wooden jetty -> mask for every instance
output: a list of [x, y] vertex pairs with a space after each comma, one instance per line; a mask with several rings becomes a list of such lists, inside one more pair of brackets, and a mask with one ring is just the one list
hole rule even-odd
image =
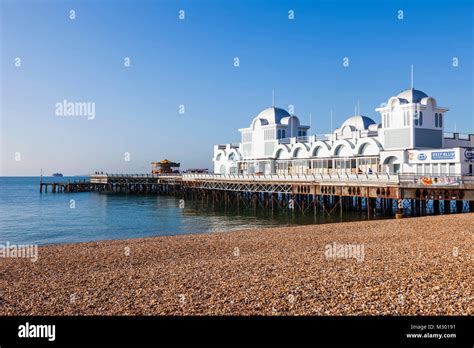
[[71, 192], [90, 192], [92, 186], [91, 182], [86, 180], [86, 179], [70, 181], [66, 182], [44, 182], [41, 178], [40, 185], [40, 193], [48, 193], [49, 188], [52, 193]]
[[414, 175], [364, 174], [285, 175], [224, 175], [202, 174], [92, 174], [90, 179], [64, 183], [58, 182], [40, 183], [40, 192], [47, 193], [50, 186], [52, 193], [84, 192], [171, 195], [182, 198], [199, 199], [229, 207], [243, 208], [288, 209], [305, 213], [321, 211], [331, 214], [337, 211], [341, 213], [345, 210], [366, 211], [369, 217], [376, 211], [398, 215], [425, 215], [429, 204], [433, 214], [474, 211], [474, 176], [464, 176], [441, 177], [430, 181], [428, 185], [423, 177]]

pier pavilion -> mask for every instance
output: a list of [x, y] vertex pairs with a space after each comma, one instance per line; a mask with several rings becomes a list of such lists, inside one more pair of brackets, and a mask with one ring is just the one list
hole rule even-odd
[[370, 116], [356, 115], [350, 117], [331, 133], [321, 136], [309, 134], [309, 126], [301, 125], [298, 117], [281, 108], [271, 107], [262, 111], [255, 117], [247, 128], [239, 129], [241, 136], [241, 143], [214, 145], [214, 174], [268, 175], [357, 174], [413, 174], [438, 177], [446, 177], [460, 175], [472, 175], [474, 162], [474, 134], [464, 135], [456, 133], [445, 133], [445, 114], [450, 109], [438, 105], [436, 99], [419, 90], [413, 88], [402, 91], [375, 110], [380, 114], [381, 122], [377, 124]]

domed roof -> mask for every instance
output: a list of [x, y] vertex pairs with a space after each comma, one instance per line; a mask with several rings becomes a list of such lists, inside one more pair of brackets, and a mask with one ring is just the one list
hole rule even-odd
[[412, 89], [408, 89], [401, 92], [397, 95], [398, 98], [407, 100], [410, 103], [416, 103], [420, 102], [420, 100], [426, 97], [428, 97], [428, 95], [422, 91], [411, 88]]
[[357, 130], [367, 130], [370, 125], [375, 124], [375, 121], [370, 118], [366, 116], [358, 115], [349, 118], [341, 125], [340, 129], [342, 130], [345, 126], [349, 126], [353, 127]]
[[264, 119], [268, 121], [268, 123], [273, 124], [280, 124], [282, 118], [291, 116], [287, 111], [281, 108], [274, 107], [270, 107], [265, 109], [258, 114], [256, 118]]

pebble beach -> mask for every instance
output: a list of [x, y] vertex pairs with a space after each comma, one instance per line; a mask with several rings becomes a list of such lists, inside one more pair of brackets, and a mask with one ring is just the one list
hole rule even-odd
[[473, 261], [474, 214], [465, 214], [386, 220], [349, 222], [292, 227], [285, 227], [228, 232], [40, 246], [37, 259], [2, 257], [0, 261], [0, 315], [473, 315]]

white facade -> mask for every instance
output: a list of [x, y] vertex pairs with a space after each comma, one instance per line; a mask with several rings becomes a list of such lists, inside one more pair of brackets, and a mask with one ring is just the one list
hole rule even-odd
[[349, 118], [330, 134], [323, 137], [308, 135], [309, 126], [301, 125], [297, 117], [280, 108], [272, 107], [265, 109], [255, 117], [248, 128], [239, 129], [241, 136], [241, 142], [237, 144], [215, 145], [214, 150], [214, 173], [219, 174], [290, 174], [363, 173], [418, 174], [434, 176], [473, 175], [474, 161], [474, 135], [444, 134], [445, 115], [447, 108], [438, 106], [435, 99], [416, 89], [408, 89], [389, 99], [385, 105], [375, 110], [380, 113], [382, 122], [378, 124], [368, 116], [356, 115]]

